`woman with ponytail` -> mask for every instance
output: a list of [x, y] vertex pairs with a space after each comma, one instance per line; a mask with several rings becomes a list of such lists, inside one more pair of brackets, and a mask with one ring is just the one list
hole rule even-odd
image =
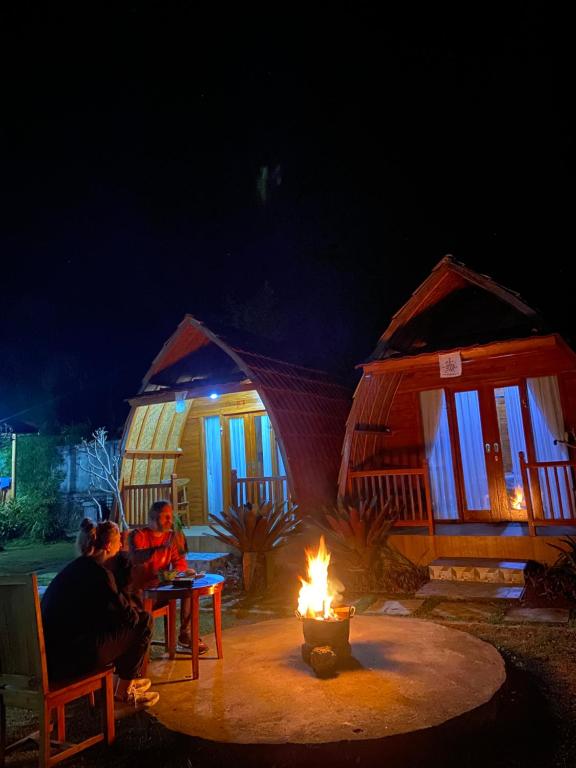
[[158, 701], [159, 695], [148, 690], [151, 681], [140, 677], [142, 666], [149, 647], [152, 630], [151, 614], [134, 609], [122, 594], [110, 566], [120, 550], [121, 543], [120, 532], [116, 524], [109, 521], [96, 524], [86, 518], [81, 524], [77, 540], [78, 557], [70, 563], [56, 576], [47, 589], [42, 600], [42, 611], [49, 675], [55, 681], [90, 673], [113, 663], [118, 677], [115, 699], [142, 707], [151, 706]]

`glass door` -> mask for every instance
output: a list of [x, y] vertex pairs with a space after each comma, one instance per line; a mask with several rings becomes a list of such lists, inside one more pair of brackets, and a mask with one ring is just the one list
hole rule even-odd
[[456, 427], [457, 462], [462, 512], [465, 520], [474, 520], [491, 519], [492, 514], [494, 490], [491, 475], [491, 445], [490, 436], [484, 423], [479, 390], [453, 392]]
[[223, 471], [226, 478], [226, 488], [231, 488], [231, 503], [262, 503], [267, 501], [278, 502], [288, 499], [287, 480], [278, 478], [285, 477], [284, 465], [274, 431], [268, 413], [261, 412], [224, 417], [223, 444]]
[[527, 453], [525, 398], [522, 398], [520, 384], [505, 386], [487, 386], [472, 390], [452, 392], [453, 404], [457, 475], [463, 519], [471, 521], [526, 520], [526, 508], [519, 459], [519, 452]]
[[497, 440], [494, 444], [494, 463], [500, 467], [497, 476], [499, 488], [499, 509], [502, 519], [519, 520], [527, 519], [526, 507], [523, 483], [520, 467], [519, 456], [520, 451], [527, 457], [527, 446], [522, 407], [522, 403], [519, 385], [493, 388], [493, 393], [497, 430]]

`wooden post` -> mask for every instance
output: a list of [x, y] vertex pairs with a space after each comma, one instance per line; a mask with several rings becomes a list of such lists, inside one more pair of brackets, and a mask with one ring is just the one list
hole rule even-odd
[[533, 511], [531, 488], [529, 482], [528, 470], [524, 452], [519, 452], [519, 456], [522, 480], [524, 490], [529, 532], [530, 537], [536, 537], [536, 530]]
[[178, 490], [176, 482], [177, 478], [177, 474], [173, 473], [171, 475], [171, 502], [174, 513], [177, 513], [178, 505]]
[[231, 502], [234, 507], [238, 503], [237, 496], [237, 470], [233, 469], [231, 471]]
[[17, 464], [17, 434], [13, 433], [11, 436], [11, 482], [7, 494], [7, 498], [15, 499], [16, 497]]
[[429, 474], [428, 461], [424, 459], [423, 464], [424, 474], [423, 472], [425, 496], [427, 513], [429, 535], [434, 536], [435, 534], [435, 524], [433, 514], [431, 495], [430, 487]]

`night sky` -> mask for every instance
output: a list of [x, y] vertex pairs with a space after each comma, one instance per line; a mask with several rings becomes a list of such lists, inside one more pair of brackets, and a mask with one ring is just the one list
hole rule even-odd
[[186, 4], [132, 4], [109, 19], [90, 15], [13, 18], [4, 29], [12, 43], [2, 92], [0, 248], [2, 253], [1, 294], [0, 420], [19, 415], [49, 431], [77, 421], [118, 430], [128, 410], [123, 399], [135, 393], [152, 359], [187, 311], [204, 320], [240, 324], [277, 341], [279, 350], [355, 383], [354, 365], [367, 356], [394, 313], [446, 252], [520, 293], [569, 335], [574, 331], [573, 283], [567, 278], [574, 251], [574, 159], [573, 66], [563, 46], [545, 39], [538, 16], [525, 18], [525, 27], [477, 38], [446, 34], [417, 39], [365, 12], [337, 19], [259, 19], [259, 25], [229, 19], [226, 31], [205, 25]]

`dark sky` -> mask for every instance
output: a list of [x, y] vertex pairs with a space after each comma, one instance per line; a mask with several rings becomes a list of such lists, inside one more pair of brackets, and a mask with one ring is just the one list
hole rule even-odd
[[[132, 4], [112, 15], [40, 16], [34, 11], [3, 26], [12, 44], [4, 72], [0, 151], [2, 199], [0, 213], [2, 355], [0, 362], [0, 420], [23, 410], [22, 418], [46, 424], [81, 422], [118, 428], [127, 412], [122, 399], [136, 392], [148, 365], [185, 313], [226, 322], [242, 313], [262, 328], [306, 362], [354, 380], [352, 367], [369, 353], [392, 315], [446, 252], [518, 291], [569, 333], [573, 330], [572, 288], [567, 275], [574, 251], [574, 157], [573, 64], [563, 45], [544, 36], [539, 15], [525, 17], [523, 26], [472, 37], [445, 33], [417, 37], [364, 12], [337, 19], [229, 19], [224, 31], [199, 19], [189, 4]], [[265, 166], [270, 174], [264, 203], [258, 181]]]

